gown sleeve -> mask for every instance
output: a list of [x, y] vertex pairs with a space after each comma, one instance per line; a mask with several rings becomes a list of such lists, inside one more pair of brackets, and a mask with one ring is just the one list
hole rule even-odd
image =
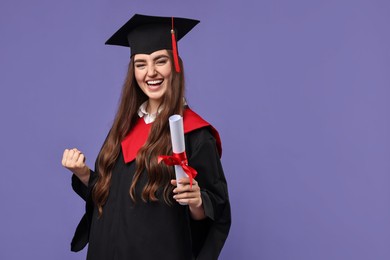
[[230, 205], [228, 195], [227, 185], [216, 144], [216, 140], [212, 135], [207, 127], [202, 128], [190, 133], [186, 137], [186, 147], [189, 165], [197, 170], [198, 174], [196, 179], [201, 189], [201, 195], [205, 212], [206, 219], [198, 221], [191, 220], [191, 229], [193, 245], [193, 253], [197, 260], [212, 260], [217, 259], [228, 235], [231, 223]]
[[78, 225], [71, 243], [71, 251], [76, 252], [80, 251], [85, 247], [89, 240], [89, 232], [90, 226], [93, 210], [93, 205], [91, 193], [94, 185], [97, 179], [97, 175], [94, 171], [90, 170], [90, 176], [88, 186], [85, 185], [80, 181], [76, 175], [72, 174], [72, 188], [82, 199], [86, 201], [86, 212], [83, 216]]
[[[89, 187], [88, 187], [74, 174], [73, 173], [71, 182], [72, 184], [72, 188], [85, 202], [87, 199], [87, 198]], [[89, 180], [93, 179], [95, 175], [95, 172], [91, 170], [90, 171], [90, 178]]]

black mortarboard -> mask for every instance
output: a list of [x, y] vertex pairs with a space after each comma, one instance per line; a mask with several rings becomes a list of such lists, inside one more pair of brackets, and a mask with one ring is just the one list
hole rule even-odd
[[[130, 47], [131, 51], [131, 57], [135, 54], [150, 54], [155, 51], [164, 49], [173, 50], [174, 54], [176, 71], [180, 71], [179, 66], [178, 68], [176, 40], [178, 41], [182, 38], [194, 27], [200, 22], [200, 21], [191, 19], [175, 17], [169, 17], [149, 16], [136, 14], [107, 40], [105, 44], [110, 45], [114, 45]], [[175, 33], [170, 33], [173, 29]]]

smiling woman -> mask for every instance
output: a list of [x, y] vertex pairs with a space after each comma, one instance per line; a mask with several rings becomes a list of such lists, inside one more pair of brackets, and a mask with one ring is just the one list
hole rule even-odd
[[[86, 202], [86, 213], [77, 228], [72, 243], [72, 251], [79, 251], [89, 243], [87, 259], [165, 259], [169, 260], [204, 259], [217, 259], [229, 232], [231, 220], [227, 186], [220, 160], [221, 152], [221, 142], [217, 131], [208, 123], [189, 108], [185, 100], [183, 64], [177, 53], [176, 38], [179, 40], [195, 26], [199, 21], [188, 19], [135, 15], [105, 43], [110, 44], [131, 47], [131, 58], [117, 113], [110, 131], [102, 147], [95, 164], [95, 170], [91, 170], [85, 163], [85, 156], [77, 149], [65, 149], [62, 161], [63, 166], [73, 172], [72, 181], [73, 188]], [[158, 163], [157, 156], [172, 153], [168, 119], [173, 114], [182, 115], [184, 120], [185, 142], [188, 164], [197, 170], [198, 174], [191, 186], [189, 177], [175, 180], [172, 167]]]

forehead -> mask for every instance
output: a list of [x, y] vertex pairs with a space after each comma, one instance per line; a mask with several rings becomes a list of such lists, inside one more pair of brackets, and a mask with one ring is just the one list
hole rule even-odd
[[167, 50], [159, 50], [149, 54], [136, 54], [134, 55], [134, 59], [135, 61], [140, 60], [152, 60], [161, 56], [169, 56]]

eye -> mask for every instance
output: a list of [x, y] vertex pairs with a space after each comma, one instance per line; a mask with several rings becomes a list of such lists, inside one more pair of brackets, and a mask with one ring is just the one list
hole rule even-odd
[[141, 69], [145, 67], [146, 65], [143, 63], [136, 63], [135, 66], [136, 68]]
[[166, 58], [160, 58], [162, 59], [158, 59], [156, 62], [157, 65], [165, 65], [168, 61], [168, 59]]

